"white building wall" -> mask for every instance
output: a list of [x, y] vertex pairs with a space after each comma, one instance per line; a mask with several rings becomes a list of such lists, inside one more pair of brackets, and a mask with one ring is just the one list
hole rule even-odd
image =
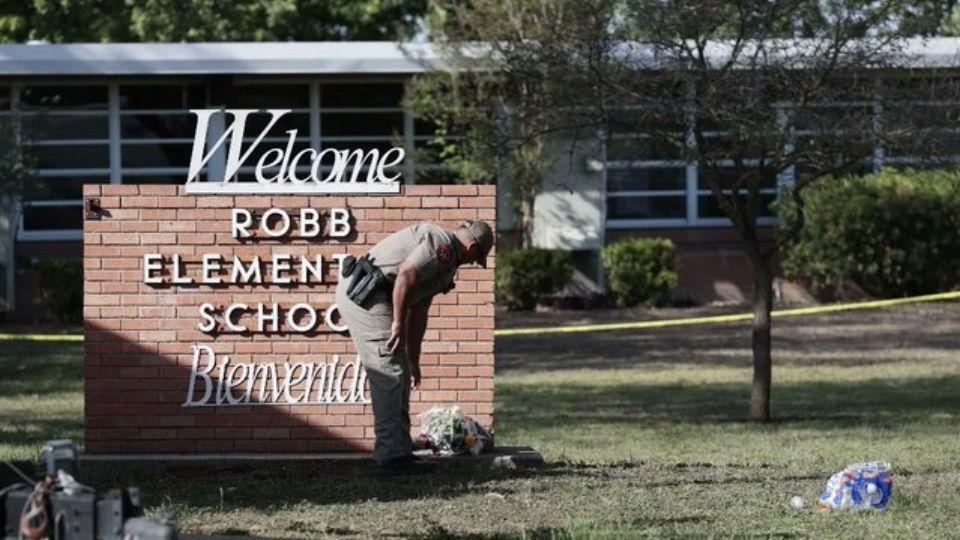
[[605, 183], [602, 150], [599, 144], [591, 141], [579, 140], [575, 144], [567, 138], [548, 145], [548, 155], [553, 157], [544, 181], [543, 189], [535, 200], [533, 240], [534, 246], [547, 249], [580, 250], [600, 250], [604, 242]]

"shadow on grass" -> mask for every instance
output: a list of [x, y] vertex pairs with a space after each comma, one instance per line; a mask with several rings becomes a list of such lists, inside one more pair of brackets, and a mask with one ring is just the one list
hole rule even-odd
[[[692, 364], [710, 366], [747, 367], [751, 365], [749, 330], [735, 325], [699, 331], [697, 335], [686, 335], [679, 331], [627, 332], [606, 332], [590, 334], [541, 337], [514, 337], [497, 339], [496, 344], [498, 374], [535, 372], [559, 369], [619, 369], [650, 368], [675, 364]], [[907, 342], [897, 334], [857, 338], [775, 334], [773, 354], [777, 366], [794, 365], [867, 366], [893, 363], [908, 359], [960, 349], [955, 336], [927, 336], [920, 342]]]
[[[542, 336], [501, 337], [496, 340], [497, 368], [499, 374], [566, 369], [647, 369], [682, 364], [717, 366], [749, 367], [751, 363], [749, 325], [739, 323], [639, 331], [620, 331]], [[841, 313], [824, 316], [775, 320], [773, 327], [773, 352], [776, 366], [797, 365], [865, 366], [885, 364], [960, 351], [960, 341], [956, 339], [955, 325], [960, 309], [951, 303], [872, 312]]]
[[[430, 498], [451, 499], [473, 493], [485, 494], [489, 491], [484, 484], [505, 480], [577, 474], [559, 466], [547, 466], [537, 469], [494, 469], [487, 463], [469, 463], [445, 464], [436, 474], [417, 476], [383, 476], [368, 459], [330, 462], [286, 463], [265, 463], [261, 465], [220, 466], [198, 465], [115, 467], [107, 466], [89, 467], [81, 473], [86, 481], [99, 487], [137, 484], [143, 491], [148, 505], [156, 506], [168, 498], [193, 509], [223, 510], [256, 508], [266, 510], [304, 502], [317, 505], [346, 504], [370, 501], [388, 502]], [[498, 491], [509, 494], [510, 488], [498, 487]]]
[[[707, 385], [591, 384], [507, 384], [499, 385], [498, 419], [512, 429], [533, 430], [548, 425], [563, 425], [575, 430], [588, 424], [667, 425], [750, 422], [747, 413], [749, 384], [717, 383]], [[800, 422], [811, 429], [832, 430], [870, 422], [872, 426], [896, 428], [909, 418], [924, 418], [937, 414], [960, 415], [960, 376], [903, 379], [883, 378], [853, 381], [778, 383], [773, 388], [774, 420], [768, 424], [773, 426]]]
[[29, 395], [41, 395], [83, 390], [83, 343], [46, 343], [9, 341], [0, 343], [0, 397], [8, 398]]
[[[161, 509], [160, 514], [171, 509], [175, 517], [177, 506], [187, 507], [191, 513], [245, 511], [252, 510], [262, 513], [280, 511], [304, 503], [312, 505], [345, 505], [375, 502], [382, 503], [426, 499], [451, 501], [467, 496], [481, 497], [493, 491], [508, 497], [521, 496], [511, 485], [521, 485], [527, 480], [548, 477], [593, 477], [597, 471], [569, 465], [548, 466], [535, 470], [503, 470], [469, 464], [443, 470], [434, 476], [384, 478], [373, 472], [370, 463], [341, 463], [329, 464], [268, 465], [259, 470], [222, 468], [215, 470], [196, 467], [130, 472], [104, 471], [86, 478], [99, 486], [136, 484], [142, 489], [148, 506], [156, 508], [166, 502], [175, 501], [173, 508]], [[277, 522], [270, 536], [282, 537], [285, 532], [334, 536], [367, 535], [372, 532], [360, 523], [355, 531], [350, 525], [331, 527], [307, 518], [301, 520]], [[484, 539], [517, 538], [516, 532], [467, 533], [448, 529], [434, 522], [424, 530], [412, 533], [394, 532], [388, 536], [424, 540], [447, 538]], [[631, 530], [668, 527], [711, 520], [709, 516], [681, 515], [661, 518], [653, 517], [621, 524]], [[524, 538], [562, 538], [585, 537], [579, 531], [563, 528], [536, 528], [523, 531]], [[216, 534], [250, 534], [247, 530], [230, 527], [216, 530]]]
[[[0, 341], [0, 456], [17, 459], [33, 455], [32, 447], [38, 449], [47, 441], [57, 439], [71, 439], [79, 442], [82, 438], [83, 419], [82, 400], [83, 381], [82, 372], [82, 343], [44, 343]], [[0, 480], [9, 483], [16, 480], [0, 472]]]
[[[291, 464], [266, 463], [256, 467], [186, 467], [157, 469], [81, 471], [80, 480], [102, 489], [127, 485], [142, 487], [148, 508], [183, 507], [193, 510], [226, 511], [236, 509], [277, 510], [302, 503], [318, 505], [350, 504], [374, 500], [382, 502], [424, 499], [455, 499], [470, 495], [481, 496], [492, 490], [511, 495], [510, 480], [549, 477], [598, 477], [607, 473], [596, 468], [581, 468], [571, 464], [558, 464], [531, 471], [495, 470], [481, 466], [444, 470], [434, 477], [386, 478], [379, 476], [368, 461], [347, 463]], [[532, 431], [558, 425], [575, 432], [593, 425], [666, 426], [748, 422], [745, 411], [750, 387], [746, 384], [719, 383], [707, 385], [616, 383], [594, 384], [582, 381], [533, 384], [507, 381], [498, 382], [498, 421], [502, 429]], [[839, 380], [825, 382], [777, 383], [773, 391], [775, 423], [755, 429], [774, 429], [787, 423], [811, 430], [836, 430], [869, 422], [874, 427], [896, 428], [909, 421], [940, 415], [960, 415], [960, 376], [897, 379], [890, 377], [855, 381]], [[5, 348], [0, 355], [0, 369], [16, 375], [5, 377], [0, 384], [14, 396], [81, 388], [79, 345], [40, 346], [35, 344], [15, 351]], [[18, 437], [41, 442], [60, 430], [80, 430], [81, 420], [79, 409], [75, 418], [18, 419], [25, 424], [13, 426]], [[537, 529], [526, 532], [530, 538], [563, 538], [567, 530]], [[453, 538], [451, 530], [426, 530], [419, 538]], [[632, 523], [631, 528], [670, 527], [671, 523]], [[334, 529], [318, 531], [329, 535], [350, 534], [354, 531]], [[685, 478], [659, 487], [668, 487], [693, 481]], [[736, 482], [740, 479], [718, 478], [710, 482]], [[289, 527], [308, 527], [312, 525], [291, 523]], [[501, 538], [496, 535], [462, 538]], [[579, 350], [589, 350], [589, 345], [580, 343]]]
[[[149, 505], [157, 505], [166, 497], [195, 509], [224, 510], [250, 508], [279, 508], [303, 502], [319, 505], [344, 504], [374, 500], [381, 502], [421, 499], [454, 499], [469, 495], [484, 495], [494, 486], [496, 491], [510, 495], [510, 479], [554, 477], [595, 477], [607, 472], [561, 463], [534, 470], [502, 470], [479, 464], [463, 464], [445, 468], [433, 477], [380, 477], [368, 461], [341, 463], [326, 463], [208, 468], [199, 466], [125, 472], [113, 470], [102, 471], [88, 479], [99, 486], [135, 484], [143, 488]], [[574, 432], [596, 424], [651, 425], [668, 425], [749, 422], [745, 415], [746, 385], [718, 384], [707, 386], [684, 386], [560, 384], [549, 386], [506, 384], [500, 393], [501, 421], [512, 429], [532, 430], [546, 426], [562, 426]], [[956, 389], [960, 387], [960, 377], [930, 378], [899, 381], [892, 379], [793, 384], [780, 383], [775, 390], [775, 401], [782, 414], [771, 426], [755, 426], [759, 429], [775, 429], [788, 423], [805, 429], [837, 430], [870, 422], [870, 426], [895, 428], [912, 419], [921, 419], [937, 414], [960, 414]], [[692, 482], [684, 478], [646, 487], [670, 487]], [[738, 478], [707, 478], [701, 482], [749, 482]]]
[[[79, 442], [82, 438], [82, 421], [78, 418], [54, 418], [32, 419], [6, 423], [3, 419], [4, 424], [2, 428], [3, 442], [34, 446], [40, 446], [51, 440], [58, 439], [68, 439]], [[0, 419], [4, 418], [5, 414], [0, 414]]]
[[[587, 526], [579, 527], [575, 526], [560, 528], [544, 527], [524, 530], [521, 537], [516, 533], [470, 533], [464, 534], [449, 530], [441, 526], [436, 526], [422, 533], [396, 536], [413, 540], [440, 540], [445, 539], [468, 540], [504, 540], [522, 538], [530, 540], [565, 540], [569, 539], [603, 537], [618, 538], [632, 538], [645, 529], [659, 529], [694, 523], [709, 523], [715, 520], [703, 516], [692, 515], [662, 518], [637, 519], [610, 524], [600, 528], [595, 528]], [[767, 534], [763, 538], [770, 538]]]

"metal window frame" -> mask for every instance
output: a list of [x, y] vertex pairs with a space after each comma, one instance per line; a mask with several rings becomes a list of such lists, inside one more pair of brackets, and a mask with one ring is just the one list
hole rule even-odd
[[[727, 218], [701, 217], [699, 211], [699, 196], [712, 194], [711, 190], [702, 190], [699, 185], [699, 166], [694, 162], [689, 163], [672, 160], [607, 161], [604, 153], [604, 198], [623, 196], [639, 196], [652, 197], [661, 192], [609, 192], [606, 171], [639, 168], [662, 168], [686, 166], [686, 189], [682, 192], [687, 200], [687, 218], [622, 219], [609, 219], [605, 210], [603, 216], [606, 229], [630, 229], [724, 227], [732, 225]], [[845, 102], [838, 106], [872, 107], [875, 129], [882, 129], [883, 109], [879, 88], [872, 100]], [[776, 193], [778, 197], [795, 184], [795, 168], [791, 166], [777, 174], [776, 188], [764, 188], [759, 191], [765, 194]], [[906, 158], [892, 158], [886, 155], [883, 147], [877, 147], [872, 157], [873, 171], [879, 171], [887, 163], [910, 163], [923, 161]], [[785, 129], [790, 125], [794, 109], [788, 102], [775, 105], [776, 123]], [[814, 133], [808, 131], [791, 129], [783, 151], [788, 152], [793, 150], [796, 137]], [[647, 134], [621, 132], [610, 137], [616, 139], [649, 138]], [[761, 226], [774, 226], [780, 222], [776, 217], [758, 217], [756, 223]], [[710, 137], [719, 137], [725, 134], [724, 130], [711, 130], [703, 133]], [[687, 144], [694, 144], [692, 131], [688, 130]], [[816, 104], [812, 107], [835, 107], [839, 104]], [[720, 166], [733, 164], [720, 162]]]
[[34, 241], [62, 241], [79, 240], [83, 238], [83, 233], [82, 229], [61, 229], [39, 230], [25, 230], [24, 225], [24, 213], [23, 209], [31, 207], [56, 207], [75, 206], [82, 209], [82, 200], [66, 199], [62, 200], [34, 201], [25, 201], [21, 202], [20, 218], [17, 230], [17, 240]]
[[[116, 97], [115, 92], [119, 81], [68, 80], [47, 78], [13, 79], [10, 84], [11, 94], [11, 111], [18, 124], [22, 117], [43, 114], [61, 117], [99, 116], [106, 117], [108, 124], [108, 134], [112, 136], [110, 125]], [[108, 96], [106, 109], [44, 111], [37, 109], [23, 110], [20, 106], [20, 95], [25, 86], [103, 86], [107, 88]], [[62, 199], [60, 200], [20, 201], [15, 241], [20, 242], [49, 241], [73, 241], [82, 239], [82, 229], [25, 230], [24, 208], [33, 207], [54, 207], [73, 206], [82, 207], [82, 199]], [[42, 179], [90, 177], [108, 177], [112, 183], [114, 178], [112, 139], [45, 139], [31, 144], [38, 146], [67, 145], [107, 145], [111, 167], [82, 169], [67, 168], [59, 169], [38, 169], [35, 174]]]

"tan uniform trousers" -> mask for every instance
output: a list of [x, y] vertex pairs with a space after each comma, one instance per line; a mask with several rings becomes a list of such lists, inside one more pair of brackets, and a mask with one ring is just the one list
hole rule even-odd
[[388, 293], [384, 291], [376, 292], [366, 308], [357, 305], [347, 297], [346, 293], [353, 276], [339, 280], [336, 292], [336, 301], [339, 313], [348, 327], [362, 366], [365, 370], [370, 386], [375, 435], [374, 460], [380, 465], [389, 460], [410, 455], [412, 451], [409, 408], [411, 381], [405, 352], [391, 354], [387, 345], [389, 339], [392, 320], [392, 307]]

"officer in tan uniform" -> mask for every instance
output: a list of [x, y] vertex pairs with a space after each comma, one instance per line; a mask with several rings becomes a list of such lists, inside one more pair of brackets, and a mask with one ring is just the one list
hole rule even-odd
[[488, 223], [472, 220], [448, 232], [434, 223], [419, 223], [392, 234], [373, 247], [365, 256], [355, 260], [345, 259], [336, 294], [338, 310], [347, 325], [370, 384], [375, 426], [374, 461], [387, 470], [417, 470], [418, 465], [413, 458], [410, 432], [409, 401], [412, 377], [413, 387], [418, 387], [421, 379], [419, 359], [432, 296], [452, 290], [457, 269], [462, 264], [476, 263], [486, 268], [486, 258], [493, 245], [493, 235]]

